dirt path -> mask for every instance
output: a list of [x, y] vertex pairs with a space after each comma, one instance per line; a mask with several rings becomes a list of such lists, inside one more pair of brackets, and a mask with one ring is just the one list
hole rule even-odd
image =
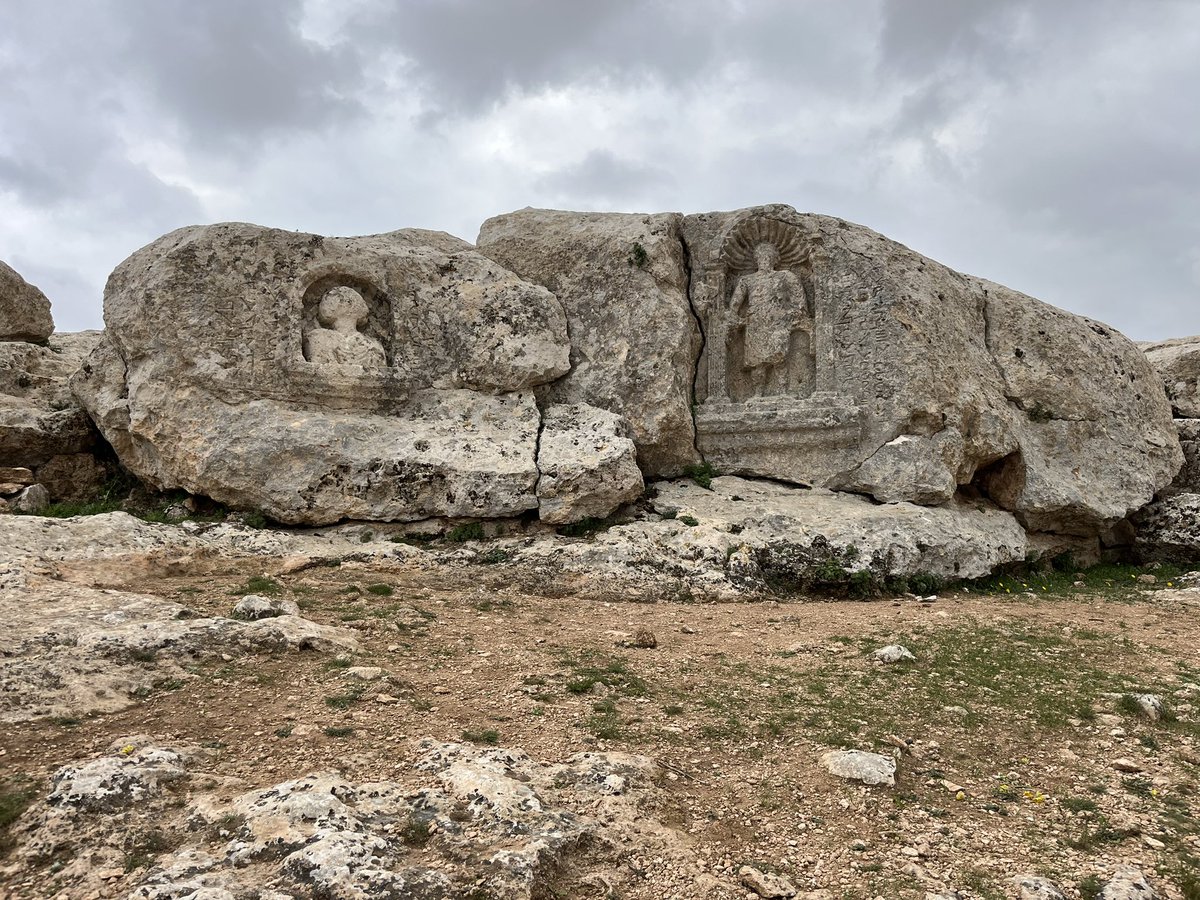
[[[127, 581], [110, 567], [75, 567], [70, 578], [172, 599], [202, 614], [226, 615], [238, 596], [258, 592], [296, 600], [308, 619], [357, 630], [364, 649], [353, 658], [232, 656], [161, 685], [139, 704], [116, 714], [22, 725], [0, 734], [2, 776], [42, 779], [67, 761], [94, 754], [124, 734], [153, 733], [215, 749], [214, 772], [265, 784], [328, 768], [356, 781], [386, 778], [408, 763], [411, 741], [425, 736], [523, 748], [537, 759], [556, 760], [585, 749], [622, 749], [659, 761], [670, 800], [661, 815], [687, 836], [670, 854], [626, 861], [635, 873], [625, 898], [683, 897], [702, 872], [713, 896], [745, 896], [735, 874], [743, 863], [784, 874], [803, 890], [825, 889], [846, 898], [915, 897], [952, 888], [980, 898], [1011, 896], [1010, 876], [1029, 871], [1051, 875], [1071, 896], [1084, 895], [1121, 860], [1150, 873], [1165, 896], [1194, 898], [1186, 874], [1200, 856], [1200, 686], [1200, 593], [1164, 590], [1133, 600], [944, 594], [931, 601], [704, 603], [629, 603], [566, 582], [536, 594], [507, 566], [444, 567], [345, 565], [267, 579], [260, 561], [182, 574], [138, 572]], [[819, 765], [820, 754], [837, 746], [900, 753], [897, 786], [871, 789], [837, 779]], [[1150, 722], [1125, 709], [1136, 692], [1153, 692], [1166, 699], [1174, 721]], [[893, 642], [909, 647], [917, 661], [886, 667], [870, 651]]]

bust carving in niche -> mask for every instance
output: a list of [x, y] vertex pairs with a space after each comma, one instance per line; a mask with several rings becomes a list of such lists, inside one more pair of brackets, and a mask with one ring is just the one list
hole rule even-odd
[[386, 367], [386, 355], [382, 344], [375, 338], [362, 332], [359, 328], [366, 322], [369, 312], [367, 304], [359, 292], [349, 287], [341, 286], [328, 290], [318, 306], [318, 326], [308, 330], [303, 339], [303, 354], [308, 361], [319, 365], [351, 366], [366, 370]]

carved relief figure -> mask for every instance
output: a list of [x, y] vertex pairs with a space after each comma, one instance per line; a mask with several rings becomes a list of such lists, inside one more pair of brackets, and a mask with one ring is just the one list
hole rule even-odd
[[789, 377], [795, 367], [790, 365], [793, 349], [793, 336], [798, 330], [806, 335], [806, 344], [812, 334], [812, 318], [809, 314], [803, 286], [794, 272], [778, 269], [781, 253], [773, 243], [762, 241], [755, 246], [754, 253], [758, 271], [739, 277], [731, 299], [731, 310], [736, 320], [743, 325], [742, 367], [749, 372], [754, 396], [781, 394], [804, 387]]
[[750, 400], [787, 397], [799, 400], [811, 396], [816, 388], [814, 311], [805, 279], [811, 268], [810, 242], [795, 226], [771, 218], [753, 218], [743, 221], [725, 239], [715, 267], [700, 291], [701, 308], [708, 321], [708, 395], [715, 402], [741, 403]]
[[303, 338], [303, 354], [308, 361], [322, 365], [355, 366], [365, 369], [386, 368], [386, 354], [379, 340], [359, 330], [368, 318], [369, 310], [366, 302], [358, 291], [349, 287], [342, 286], [329, 289], [318, 306], [318, 327], [310, 328]]

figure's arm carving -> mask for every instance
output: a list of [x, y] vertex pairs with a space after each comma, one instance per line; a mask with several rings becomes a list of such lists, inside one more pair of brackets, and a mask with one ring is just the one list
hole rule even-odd
[[739, 278], [734, 290], [730, 306], [733, 320], [737, 322], [745, 322], [746, 307], [749, 300], [749, 290], [745, 278]]

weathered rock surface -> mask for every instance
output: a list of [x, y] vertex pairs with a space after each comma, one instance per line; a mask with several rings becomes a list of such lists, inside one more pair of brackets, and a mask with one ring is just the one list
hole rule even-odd
[[237, 657], [305, 650], [320, 652], [354, 651], [358, 643], [352, 631], [320, 625], [301, 617], [290, 600], [277, 604], [281, 615], [252, 622], [201, 615], [175, 602], [149, 595], [93, 588], [94, 582], [111, 583], [138, 571], [149, 575], [210, 562], [223, 568], [223, 559], [265, 556], [278, 558], [280, 566], [299, 559], [403, 558], [421, 551], [386, 541], [364, 546], [355, 534], [293, 534], [211, 523], [149, 524], [122, 512], [66, 519], [13, 516], [4, 519], [4, 541], [0, 543], [0, 618], [6, 625], [0, 640], [0, 721], [16, 722], [43, 716], [73, 716], [125, 708], [158, 686], [193, 677], [185, 668], [189, 663], [227, 654]]
[[537, 487], [540, 520], [552, 524], [575, 522], [590, 517], [603, 518], [640, 496], [644, 487], [641, 473], [638, 467], [634, 442], [627, 435], [628, 427], [619, 415], [584, 404], [551, 405], [543, 416], [537, 461], [540, 475]]
[[243, 597], [233, 608], [233, 618], [252, 621], [283, 616], [296, 616], [300, 614], [299, 606], [293, 601], [282, 598], [272, 598], [252, 594]]
[[776, 205], [685, 217], [683, 231], [691, 266], [690, 297], [704, 325], [705, 341], [696, 384], [698, 446], [708, 461], [722, 471], [865, 492], [885, 501], [944, 502], [959, 487], [984, 493], [1032, 530], [1091, 535], [1143, 505], [1172, 479], [1182, 460], [1159, 381], [1136, 346], [1105, 325], [1063, 312], [1008, 288], [957, 273], [861, 226]]
[[1174, 420], [1184, 457], [1183, 466], [1170, 486], [1159, 493], [1161, 497], [1179, 493], [1200, 493], [1200, 418], [1181, 418]]
[[659, 484], [654, 506], [661, 512], [674, 512], [677, 520], [694, 517], [702, 528], [723, 534], [731, 546], [747, 549], [765, 580], [772, 582], [794, 581], [798, 586], [830, 562], [850, 572], [869, 572], [881, 577], [924, 574], [947, 578], [975, 578], [1004, 563], [1025, 558], [1025, 535], [1011, 514], [982, 503], [955, 502], [935, 509], [906, 503], [879, 505], [860, 497], [818, 489], [807, 490], [768, 482], [729, 477], [713, 478], [710, 491], [684, 480]]
[[697, 461], [691, 408], [694, 368], [701, 337], [687, 297], [688, 269], [680, 232], [681, 217], [677, 214], [582, 213], [552, 210], [525, 209], [486, 220], [478, 237], [479, 250], [521, 276], [551, 290], [566, 309], [571, 340], [571, 371], [540, 391], [550, 403], [583, 403], [621, 413], [630, 424], [643, 471], [650, 476], [673, 476]]
[[291, 566], [346, 559], [403, 559], [422, 552], [411, 546], [383, 541], [363, 544], [360, 530], [352, 526], [310, 531], [294, 531], [250, 528], [234, 523], [185, 522], [177, 525], [145, 522], [125, 512], [68, 518], [18, 517], [4, 519], [4, 539], [0, 544], [0, 588], [20, 588], [34, 578], [64, 578], [82, 569], [99, 567], [115, 571], [146, 562], [171, 566], [205, 558], [276, 557], [281, 570]]
[[13, 510], [24, 513], [35, 514], [44, 510], [50, 504], [50, 494], [46, 487], [40, 484], [33, 484], [22, 489], [16, 497], [10, 501], [10, 505]]
[[180, 488], [289, 523], [322, 524], [344, 519], [411, 520], [431, 516], [511, 516], [536, 507], [538, 413], [530, 389], [565, 374], [569, 363], [566, 321], [560, 304], [546, 289], [522, 281], [463, 242], [442, 233], [409, 230], [362, 238], [330, 238], [237, 224], [179, 229], [134, 254], [113, 272], [105, 292], [105, 340], [71, 385], [126, 466], [157, 489]]
[[1142, 560], [1188, 564], [1200, 562], [1200, 493], [1179, 493], [1154, 502], [1137, 513], [1133, 519], [1136, 530], [1135, 551]]
[[1150, 343], [1144, 343], [1140, 345], [1152, 366], [1162, 379], [1167, 396], [1177, 417], [1200, 419], [1200, 335]]
[[238, 224], [179, 229], [137, 252], [113, 272], [106, 290], [107, 337], [71, 384], [126, 466], [157, 489], [180, 488], [292, 524], [324, 524], [346, 519], [410, 521], [432, 516], [511, 517], [539, 507], [553, 524], [603, 513], [632, 491], [632, 473], [612, 444], [592, 459], [555, 460], [562, 417], [541, 422], [537, 407], [591, 407], [624, 417], [643, 473], [677, 475], [702, 458], [719, 471], [869, 495], [878, 501], [938, 507], [960, 498], [989, 500], [1032, 532], [1095, 538], [1168, 487], [1184, 460], [1161, 381], [1142, 352], [1115, 331], [990, 282], [959, 274], [861, 226], [776, 205], [690, 216], [581, 213], [527, 209], [487, 220], [477, 249], [444, 234], [412, 230], [361, 238], [325, 238]]
[[654, 508], [666, 518], [613, 526], [584, 541], [543, 541], [509, 545], [515, 559], [530, 571], [565, 572], [646, 595], [661, 591], [664, 597], [676, 597], [682, 589], [700, 596], [735, 598], [747, 594], [786, 594], [813, 589], [869, 592], [888, 583], [894, 588], [907, 581], [912, 590], [945, 579], [978, 577], [1001, 565], [1025, 559], [1027, 537], [1012, 515], [984, 503], [954, 502], [938, 509], [904, 503], [880, 505], [858, 496], [726, 476], [713, 479], [710, 491], [689, 480], [653, 483], [649, 490]]
[[[153, 865], [136, 876], [131, 897], [148, 899], [310, 896], [350, 899], [388, 896], [448, 900], [470, 896], [522, 899], [548, 895], [548, 885], [583, 889], [590, 870], [604, 871], [622, 848], [646, 833], [668, 833], [650, 814], [655, 766], [649, 759], [620, 753], [580, 753], [555, 766], [538, 763], [521, 751], [425, 741], [417, 743], [415, 760], [390, 781], [353, 783], [332, 772], [321, 772], [229, 796], [218, 782], [194, 775], [204, 751], [136, 736], [119, 741], [105, 756], [61, 768], [53, 777], [51, 793], [19, 820], [20, 874], [39, 871], [52, 855], [64, 860], [54, 878], [82, 896], [102, 885], [114, 863], [121, 872], [120, 833], [136, 832], [151, 822], [171, 851], [155, 850]], [[570, 864], [583, 870], [567, 882], [561, 872]], [[191, 803], [173, 800], [187, 790]]]
[[19, 342], [0, 342], [0, 466], [29, 468], [34, 474], [34, 480], [46, 486], [53, 500], [74, 500], [90, 494], [112, 473], [108, 454], [88, 416], [69, 391], [68, 380], [101, 340], [99, 331], [54, 334], [45, 345]]
[[770, 900], [787, 900], [797, 896], [798, 890], [788, 879], [780, 875], [763, 871], [753, 866], [744, 865], [739, 868], [739, 881], [758, 896]]
[[125, 708], [156, 687], [188, 676], [183, 665], [228, 654], [298, 651], [337, 652], [357, 649], [357, 640], [351, 631], [315, 623], [293, 614], [251, 621], [199, 616], [180, 605], [154, 597], [55, 582], [35, 582], [18, 589], [0, 588], [0, 614], [6, 626], [0, 637], [0, 722], [14, 722], [48, 716], [70, 717]]
[[905, 662], [915, 662], [915, 657], [909, 649], [901, 645], [891, 644], [873, 651], [872, 655], [874, 659], [884, 664], [889, 665]]
[[27, 282], [14, 270], [4, 262], [0, 260], [0, 341], [43, 342], [52, 334], [54, 330], [50, 302], [40, 290]]

